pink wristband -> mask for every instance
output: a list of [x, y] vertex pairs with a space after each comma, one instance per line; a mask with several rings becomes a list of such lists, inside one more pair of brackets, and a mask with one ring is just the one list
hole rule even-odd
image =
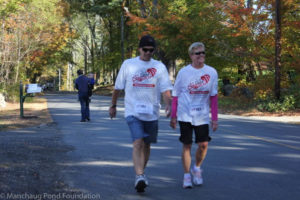
[[178, 97], [173, 97], [172, 100], [172, 109], [171, 116], [172, 118], [176, 118], [177, 116], [177, 109], [178, 101]]
[[217, 121], [218, 119], [218, 99], [217, 95], [213, 96], [210, 96], [211, 106], [211, 118], [213, 121]]

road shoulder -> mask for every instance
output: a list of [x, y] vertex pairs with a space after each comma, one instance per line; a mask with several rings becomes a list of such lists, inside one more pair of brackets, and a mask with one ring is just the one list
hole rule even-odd
[[[75, 194], [64, 182], [63, 172], [62, 174], [63, 166], [60, 164], [67, 159], [67, 152], [71, 151], [72, 147], [65, 145], [62, 141], [62, 136], [54, 123], [52, 123], [47, 125], [17, 130], [3, 132], [0, 132], [0, 177], [1, 199], [11, 199], [9, 198], [20, 199], [14, 197], [21, 197], [26, 194], [30, 195], [58, 195]], [[31, 199], [36, 199], [41, 196], [36, 196]], [[50, 199], [43, 196], [41, 199]]]

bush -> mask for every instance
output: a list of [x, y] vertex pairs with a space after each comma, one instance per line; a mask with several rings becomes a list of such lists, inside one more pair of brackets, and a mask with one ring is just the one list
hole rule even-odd
[[281, 100], [270, 99], [270, 98], [266, 100], [259, 103], [258, 104], [257, 106], [258, 110], [263, 111], [274, 112], [278, 112], [282, 111], [282, 112], [291, 110], [295, 109], [295, 105], [296, 101], [294, 95], [287, 95], [280, 99]]
[[294, 98], [295, 102], [294, 104], [295, 108], [300, 108], [300, 84], [298, 83], [299, 84], [294, 84], [289, 87], [291, 88], [288, 88], [284, 94], [287, 95], [292, 94]]
[[271, 97], [272, 99], [273, 94], [273, 90], [274, 84], [273, 86], [274, 81], [274, 77], [271, 75], [260, 75], [262, 76], [258, 76], [256, 80], [252, 84], [250, 89], [253, 91], [254, 95], [254, 100], [259, 102], [262, 101], [267, 101]]
[[19, 87], [20, 87], [18, 83], [16, 84], [11, 84], [10, 86], [10, 84], [3, 86], [5, 85], [1, 85], [0, 88], [0, 92], [5, 96], [5, 100], [8, 102], [15, 102], [19, 101]]

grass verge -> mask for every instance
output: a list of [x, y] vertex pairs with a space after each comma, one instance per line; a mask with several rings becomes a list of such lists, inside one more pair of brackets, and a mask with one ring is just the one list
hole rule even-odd
[[52, 122], [52, 120], [51, 116], [48, 111], [47, 104], [47, 100], [41, 96], [37, 97], [35, 97], [31, 99], [26, 100], [23, 105], [24, 109], [24, 118], [20, 118], [20, 104], [18, 103], [7, 103], [6, 107], [4, 108], [0, 108], [0, 131], [2, 131], [23, 128], [37, 126], [43, 124], [47, 124]]

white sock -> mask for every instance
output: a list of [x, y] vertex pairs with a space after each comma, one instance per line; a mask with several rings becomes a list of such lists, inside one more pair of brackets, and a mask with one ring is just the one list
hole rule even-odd
[[184, 178], [188, 178], [191, 177], [190, 173], [184, 173]]
[[194, 166], [194, 170], [199, 171], [200, 171], [200, 165], [198, 168], [195, 164]]

